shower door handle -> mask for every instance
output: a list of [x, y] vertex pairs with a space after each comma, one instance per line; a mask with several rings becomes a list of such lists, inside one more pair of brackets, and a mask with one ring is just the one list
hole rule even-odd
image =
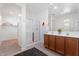
[[32, 32], [32, 42], [34, 42], [34, 32]]

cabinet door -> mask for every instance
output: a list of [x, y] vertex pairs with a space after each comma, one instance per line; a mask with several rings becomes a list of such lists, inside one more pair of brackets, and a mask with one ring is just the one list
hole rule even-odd
[[56, 51], [62, 54], [64, 54], [64, 48], [65, 50], [64, 46], [65, 48], [64, 43], [64, 37], [60, 36], [56, 36]]
[[48, 35], [44, 35], [44, 45], [47, 49], [48, 47]]
[[65, 55], [74, 56], [78, 55], [78, 39], [74, 38], [66, 38], [66, 44], [65, 51], [66, 49], [65, 54]]
[[55, 50], [55, 36], [54, 35], [50, 35], [49, 38], [49, 49], [54, 50]]

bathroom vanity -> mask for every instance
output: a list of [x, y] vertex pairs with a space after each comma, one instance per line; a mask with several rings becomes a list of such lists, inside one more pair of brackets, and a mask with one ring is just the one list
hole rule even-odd
[[49, 49], [51, 49], [51, 50], [61, 54], [63, 55], [70, 56], [78, 56], [79, 54], [79, 36], [76, 34], [72, 34], [66, 35], [65, 33], [61, 34], [53, 33], [45, 33], [44, 38], [44, 46]]

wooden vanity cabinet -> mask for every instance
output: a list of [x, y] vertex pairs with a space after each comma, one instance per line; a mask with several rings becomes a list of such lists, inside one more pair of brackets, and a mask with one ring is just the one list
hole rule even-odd
[[44, 43], [45, 47], [57, 52], [64, 55], [69, 56], [78, 56], [79, 54], [79, 38], [69, 37], [62, 36], [50, 35], [45, 34], [44, 37]]
[[49, 37], [48, 39], [49, 35], [45, 34], [44, 37], [44, 45], [47, 49], [49, 44], [48, 45], [49, 42], [48, 41]]
[[66, 40], [65, 47], [65, 55], [70, 56], [77, 56], [78, 54], [78, 40], [79, 39], [75, 38], [66, 37], [65, 40]]
[[78, 57], [79, 55], [79, 38], [78, 40]]
[[53, 35], [49, 35], [49, 49], [54, 50], [55, 50], [55, 36]]
[[58, 52], [62, 54], [64, 54], [65, 46], [65, 42], [64, 44], [65, 41], [63, 36], [56, 36], [56, 52]]

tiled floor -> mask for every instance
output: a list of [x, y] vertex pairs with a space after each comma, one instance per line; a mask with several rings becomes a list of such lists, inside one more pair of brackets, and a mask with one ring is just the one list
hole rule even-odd
[[48, 56], [46, 54], [34, 47], [30, 49], [20, 53], [15, 55], [16, 56]]
[[[57, 53], [46, 48], [45, 48], [43, 43], [36, 43], [36, 44], [29, 46], [28, 46], [26, 50], [33, 48], [34, 47], [46, 54], [46, 55], [51, 56], [61, 56], [61, 55]], [[24, 51], [25, 51], [24, 49], [23, 51], [18, 51], [20, 52], [13, 54], [15, 55]]]
[[46, 54], [46, 55], [51, 56], [61, 56], [61, 55], [53, 51], [46, 48], [45, 48], [43, 43], [37, 43], [39, 44], [35, 44], [35, 47]]
[[46, 55], [51, 56], [61, 56], [61, 55], [46, 48], [45, 48], [43, 43], [38, 43], [32, 44], [32, 45], [27, 47], [25, 50], [21, 50], [21, 48], [18, 44], [18, 41], [15, 39], [11, 39], [13, 40], [7, 40], [0, 43], [0, 56], [10, 56], [15, 55], [26, 50], [30, 49], [34, 47], [46, 54]]
[[7, 56], [17, 52], [17, 51], [21, 51], [21, 49], [19, 45], [18, 46], [18, 42], [17, 39], [9, 39], [11, 40], [6, 40], [1, 42], [0, 45], [0, 56]]

